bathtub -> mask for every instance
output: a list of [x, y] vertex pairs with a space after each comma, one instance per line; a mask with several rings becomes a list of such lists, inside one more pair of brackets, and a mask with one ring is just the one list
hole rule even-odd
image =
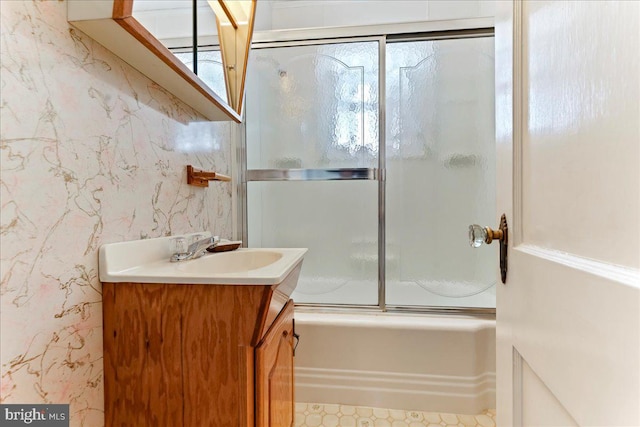
[[296, 332], [301, 336], [295, 359], [295, 398], [297, 402], [332, 403], [398, 409], [469, 414], [479, 414], [485, 409], [495, 408], [495, 320], [490, 319], [458, 316], [412, 315], [384, 313], [376, 314], [351, 314], [311, 312], [297, 309], [295, 317]]

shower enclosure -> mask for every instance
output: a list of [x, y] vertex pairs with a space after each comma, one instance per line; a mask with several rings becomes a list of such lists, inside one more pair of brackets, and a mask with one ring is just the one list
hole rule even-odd
[[493, 29], [489, 28], [451, 30], [397, 35], [381, 31], [372, 35], [255, 43], [247, 78], [245, 139], [242, 147], [241, 196], [244, 243], [254, 247], [309, 247], [294, 298], [297, 303], [344, 307], [365, 307], [383, 310], [454, 311], [489, 313], [494, 311], [497, 261], [496, 247], [476, 252], [468, 245], [467, 226], [479, 220], [490, 225], [495, 219], [495, 170]]

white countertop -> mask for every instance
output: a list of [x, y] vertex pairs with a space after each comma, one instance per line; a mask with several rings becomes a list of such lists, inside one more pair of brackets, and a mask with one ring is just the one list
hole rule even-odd
[[[307, 249], [303, 248], [243, 248], [228, 252], [208, 253], [197, 259], [170, 263], [170, 241], [173, 236], [134, 241], [106, 244], [101, 247], [99, 253], [99, 275], [102, 282], [120, 283], [124, 282], [145, 283], [253, 285], [272, 285], [280, 283], [302, 261]], [[198, 233], [209, 237], [211, 233]]]

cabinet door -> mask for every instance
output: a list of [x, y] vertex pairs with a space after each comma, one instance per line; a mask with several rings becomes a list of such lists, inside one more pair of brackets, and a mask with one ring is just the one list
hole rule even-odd
[[257, 412], [256, 427], [288, 427], [294, 424], [294, 392], [293, 353], [294, 349], [293, 328], [293, 301], [290, 300], [274, 322], [262, 341], [256, 349], [256, 408]]

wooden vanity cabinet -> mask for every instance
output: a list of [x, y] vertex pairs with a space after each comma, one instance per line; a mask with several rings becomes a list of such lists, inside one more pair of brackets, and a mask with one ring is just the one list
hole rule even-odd
[[290, 427], [293, 423], [294, 406], [293, 383], [293, 302], [288, 297], [297, 282], [300, 269], [300, 264], [279, 285], [213, 285], [189, 284], [103, 283], [105, 412], [105, 426], [230, 427]]
[[294, 422], [294, 367], [293, 362], [295, 345], [294, 340], [293, 301], [290, 301], [280, 314], [267, 333], [261, 343], [256, 349], [256, 425], [264, 427], [277, 427], [292, 426]]

